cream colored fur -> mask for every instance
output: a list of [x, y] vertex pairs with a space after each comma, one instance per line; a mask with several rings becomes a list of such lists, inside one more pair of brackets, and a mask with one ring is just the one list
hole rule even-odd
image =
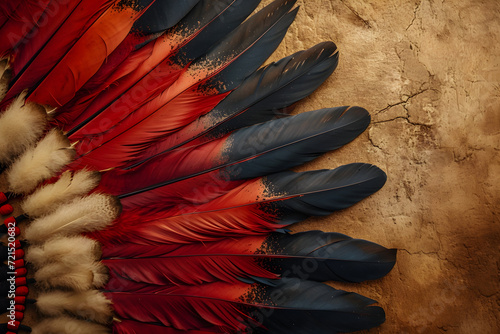
[[7, 92], [11, 76], [11, 72], [9, 68], [8, 61], [9, 60], [5, 59], [0, 61], [0, 101], [4, 98]]
[[62, 316], [67, 313], [92, 321], [104, 324], [109, 323], [112, 318], [112, 313], [111, 302], [100, 292], [96, 290], [89, 290], [81, 292], [53, 291], [39, 294], [37, 298], [37, 306], [41, 314], [48, 316]]
[[49, 318], [42, 321], [35, 326], [33, 328], [32, 334], [106, 334], [111, 333], [111, 330], [105, 326], [83, 320], [81, 320], [65, 316], [54, 318]]
[[[47, 125], [45, 109], [39, 105], [32, 103], [24, 104], [24, 100], [25, 94], [22, 94], [14, 100], [0, 116], [0, 163], [5, 164], [9, 164], [20, 154], [26, 150], [29, 146], [34, 144], [42, 134]], [[0, 95], [2, 89], [0, 86]], [[0, 84], [1, 87], [1, 79]]]
[[100, 173], [96, 171], [81, 170], [73, 174], [71, 171], [64, 172], [56, 182], [43, 186], [35, 191], [32, 195], [28, 196], [21, 206], [24, 213], [31, 217], [37, 217], [48, 214], [56, 209], [61, 205], [69, 202], [79, 196], [83, 196], [98, 185], [100, 178]]
[[30, 262], [35, 268], [40, 268], [47, 263], [58, 262], [70, 263], [72, 260], [75, 264], [82, 261], [87, 263], [99, 260], [101, 255], [100, 247], [98, 242], [89, 238], [82, 236], [74, 236], [72, 237], [62, 237], [49, 240], [45, 243], [39, 246], [32, 246], [27, 249], [25, 257], [26, 261]]
[[34, 220], [26, 229], [24, 235], [26, 239], [32, 243], [39, 243], [53, 236], [69, 236], [92, 231], [101, 230], [108, 226], [120, 213], [121, 207], [117, 198], [112, 196], [101, 194], [91, 194], [89, 196], [78, 198], [67, 204], [60, 207], [52, 213]]
[[72, 265], [62, 262], [48, 263], [35, 272], [34, 276], [38, 286], [44, 289], [57, 288], [64, 288], [79, 291], [83, 291], [91, 289], [93, 286], [93, 272], [91, 267], [86, 264], [76, 265]]
[[16, 160], [7, 172], [7, 180], [9, 184], [9, 189], [11, 192], [23, 194], [31, 192], [39, 183], [54, 176], [58, 172], [73, 159], [75, 153], [68, 140], [59, 129], [52, 129], [44, 138], [38, 142], [36, 146], [28, 149]]

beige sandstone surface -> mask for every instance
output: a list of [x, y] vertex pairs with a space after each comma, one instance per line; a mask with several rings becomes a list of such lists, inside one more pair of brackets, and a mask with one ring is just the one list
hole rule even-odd
[[348, 290], [357, 291], [378, 301], [387, 311], [387, 323], [369, 333], [500, 333], [499, 259], [500, 105], [500, 1], [390, 0], [365, 1], [357, 0], [299, 0], [300, 9], [297, 19], [278, 51], [277, 58], [325, 40], [333, 40], [340, 50], [340, 64], [333, 76], [312, 96], [297, 106], [299, 111], [342, 105], [359, 105], [369, 110], [372, 116], [372, 124], [366, 132], [350, 144], [309, 164], [306, 168], [333, 168], [344, 163], [365, 162], [376, 164], [388, 173], [388, 181], [382, 190], [356, 206], [325, 218], [309, 220], [295, 227], [294, 231], [313, 229], [339, 232], [399, 249], [397, 265], [385, 279], [360, 285], [334, 285]]

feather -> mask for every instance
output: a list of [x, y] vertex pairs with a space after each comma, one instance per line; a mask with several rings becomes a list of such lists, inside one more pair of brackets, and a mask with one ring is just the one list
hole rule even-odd
[[[168, 152], [130, 170], [113, 170], [103, 175], [102, 186], [105, 191], [120, 196], [125, 209], [145, 206], [160, 200], [167, 200], [174, 204], [176, 200], [198, 204], [220, 195], [237, 185], [245, 178], [257, 177], [291, 168], [311, 160], [325, 152], [339, 148], [352, 140], [366, 129], [369, 123], [370, 117], [366, 110], [356, 107], [343, 107], [314, 111], [287, 118], [275, 120], [236, 131], [226, 137], [197, 146]], [[203, 189], [203, 195], [200, 199], [199, 189]], [[139, 184], [130, 180], [140, 180]], [[182, 191], [182, 199], [177, 195]]]
[[[22, 91], [29, 88], [33, 90], [34, 86], [51, 70], [64, 55], [76, 42], [113, 3], [116, 0], [109, 0], [104, 2], [101, 0], [88, 0], [84, 2], [77, 0], [62, 4], [50, 2], [50, 10], [43, 14], [42, 18], [46, 23], [38, 29], [34, 35], [29, 34], [25, 36], [25, 40], [14, 53], [12, 63], [14, 75], [6, 100], [9, 100]], [[60, 15], [54, 15], [54, 5], [58, 7], [55, 11]]]
[[[354, 239], [338, 233], [324, 233], [320, 231], [311, 231], [291, 235], [287, 234], [275, 233], [268, 236], [260, 236], [221, 240], [217, 242], [179, 246], [154, 246], [129, 244], [113, 246], [104, 249], [103, 256], [108, 258], [102, 261], [114, 275], [107, 286], [118, 286], [114, 281], [125, 282], [125, 280], [157, 285], [184, 284], [199, 284], [218, 281], [233, 282], [237, 280], [253, 281], [257, 278], [275, 279], [279, 277], [297, 277], [317, 281], [326, 281], [331, 280], [353, 282], [375, 279], [385, 276], [394, 266], [396, 253], [394, 249], [390, 250], [376, 244], [363, 240]], [[182, 258], [182, 266], [174, 265]]]
[[[103, 85], [108, 86], [115, 81], [117, 82], [99, 95], [94, 102], [94, 97], [78, 103], [77, 108], [70, 109], [71, 116], [66, 109], [57, 119], [65, 123], [72, 119], [75, 124], [64, 128], [71, 137], [85, 125], [106, 109], [110, 109], [116, 118], [118, 112], [128, 112], [148, 98], [156, 95], [170, 85], [184, 67], [191, 62], [205, 53], [209, 48], [237, 26], [249, 15], [259, 2], [258, 0], [201, 0], [180, 23], [152, 42], [142, 47], [125, 60], [106, 81]], [[88, 130], [82, 134], [89, 134]]]
[[375, 301], [356, 294], [334, 289], [324, 284], [295, 279], [279, 283], [275, 288], [256, 284], [250, 286], [243, 283], [216, 283], [194, 286], [183, 286], [164, 288], [146, 289], [140, 293], [114, 292], [104, 293], [112, 301], [116, 312], [122, 318], [151, 323], [159, 323], [182, 330], [189, 330], [215, 326], [229, 332], [254, 330], [252, 332], [261, 332], [263, 328], [272, 333], [281, 334], [293, 332], [321, 334], [319, 333], [346, 332], [365, 329], [381, 324], [386, 319], [383, 310], [379, 307], [371, 306]]
[[38, 246], [33, 245], [28, 248], [26, 252], [25, 259], [36, 268], [40, 268], [49, 263], [58, 262], [67, 263], [75, 265], [81, 262], [86, 262], [91, 263], [100, 259], [101, 253], [100, 246], [95, 240], [81, 236], [75, 236], [71, 237], [62, 237], [49, 240]]
[[[209, 53], [192, 63], [167, 90], [144, 104], [124, 118], [116, 120], [115, 125], [106, 131], [102, 131], [102, 119], [108, 119], [111, 114], [104, 112], [80, 129], [86, 133], [93, 133], [82, 138], [71, 136], [71, 140], [80, 140], [76, 147], [80, 156], [75, 163], [82, 165], [91, 164], [100, 169], [104, 169], [117, 166], [135, 151], [134, 147], [149, 143], [160, 137], [186, 125], [215, 106], [225, 95], [258, 67], [276, 48], [296, 14], [296, 10], [288, 11], [295, 1], [277, 0], [241, 25]], [[203, 98], [203, 92], [209, 89], [216, 92], [208, 98]], [[101, 152], [110, 152], [108, 161], [102, 159]]]
[[5, 58], [4, 60], [0, 60], [0, 101], [2, 101], [6, 94], [8, 89], [9, 83], [11, 79], [11, 75], [12, 73], [8, 65], [8, 62]]
[[[103, 64], [112, 51], [123, 41], [128, 34], [134, 22], [140, 15], [142, 11], [141, 7], [148, 6], [148, 1], [144, 0], [138, 8], [123, 6], [118, 1], [114, 6], [107, 9], [64, 55], [46, 77], [39, 82], [34, 91], [29, 95], [28, 100], [54, 107], [60, 106], [66, 103], [74, 96], [76, 91], [82, 87], [98, 70]], [[90, 45], [92, 48], [92, 53], [88, 52]]]
[[88, 259], [83, 259], [75, 263], [76, 259], [70, 259], [66, 257], [60, 262], [52, 262], [46, 264], [35, 272], [34, 277], [38, 285], [44, 289], [55, 288], [69, 289], [77, 291], [85, 291], [90, 289], [101, 288], [107, 283], [109, 277], [107, 269], [102, 263], [95, 261], [85, 261]]
[[93, 288], [93, 272], [92, 268], [85, 264], [75, 266], [71, 266], [65, 263], [59, 262], [54, 262], [45, 265], [34, 273], [34, 277], [37, 282], [38, 286], [44, 289], [56, 288], [69, 289], [77, 291], [84, 291]]
[[134, 24], [134, 28], [145, 34], [152, 34], [161, 32], [175, 25], [200, 1], [198, 0], [185, 0], [179, 3], [177, 0], [164, 0], [162, 1], [155, 1]]
[[0, 59], [3, 58], [11, 53], [13, 49], [17, 47], [21, 42], [26, 34], [31, 33], [38, 28], [38, 21], [45, 11], [50, 0], [40, 0], [36, 1], [30, 0], [20, 0], [18, 6], [14, 9], [12, 6], [10, 9], [11, 13], [9, 14], [7, 19], [0, 29]]
[[36, 104], [32, 103], [24, 104], [24, 100], [25, 94], [22, 94], [16, 98], [0, 116], [0, 164], [7, 164], [29, 147], [35, 143], [38, 138], [42, 135], [47, 123], [46, 118], [46, 114], [44, 108]]
[[55, 334], [53, 333], [62, 334], [86, 334], [90, 333], [97, 334], [107, 334], [111, 333], [108, 327], [98, 324], [65, 316], [58, 316], [60, 317], [44, 319], [39, 323], [33, 326], [32, 334]]
[[37, 309], [44, 315], [54, 317], [63, 316], [67, 313], [92, 321], [104, 324], [110, 323], [112, 316], [112, 309], [110, 303], [101, 292], [94, 290], [90, 290], [82, 292], [73, 292], [55, 291], [40, 293], [37, 297]]
[[27, 227], [24, 234], [26, 239], [33, 243], [41, 242], [45, 239], [50, 237], [59, 235], [70, 236], [84, 232], [88, 232], [102, 229], [109, 225], [120, 213], [121, 209], [119, 202], [116, 198], [112, 196], [94, 193], [88, 196], [76, 199], [66, 205], [60, 207], [55, 211], [48, 215], [36, 219]]
[[260, 69], [250, 76], [236, 89], [232, 92], [212, 110], [184, 128], [171, 135], [156, 142], [146, 149], [141, 151], [136, 164], [141, 163], [145, 158], [155, 156], [166, 151], [186, 144], [193, 145], [217, 138], [231, 131], [242, 127], [267, 121], [277, 115], [276, 111], [292, 104], [313, 92], [335, 69], [338, 61], [338, 53], [335, 44], [326, 42], [319, 44], [308, 50], [299, 52]]
[[129, 320], [122, 320], [113, 324], [113, 332], [121, 334], [140, 334], [144, 333], [167, 334], [204, 334], [223, 333], [216, 328], [212, 328], [205, 330], [194, 330], [184, 331], [175, 329], [171, 327], [167, 327], [156, 324], [152, 324], [141, 322]]
[[265, 178], [250, 180], [220, 197], [205, 204], [193, 207], [188, 211], [180, 210], [175, 214], [170, 211], [157, 213], [148, 212], [148, 208], [124, 213], [110, 229], [92, 235], [105, 244], [112, 243], [127, 242], [141, 244], [165, 244], [215, 241], [222, 237], [263, 234], [280, 229], [284, 226], [298, 222], [310, 216], [326, 215], [336, 210], [347, 208], [380, 189], [386, 181], [386, 174], [375, 166], [367, 164], [349, 164], [336, 169], [298, 173], [286, 172], [270, 175]]
[[60, 130], [51, 129], [45, 137], [38, 142], [35, 147], [30, 147], [13, 163], [7, 172], [7, 180], [9, 184], [9, 191], [20, 194], [25, 194], [31, 192], [39, 183], [52, 177], [57, 173], [73, 159], [74, 155], [74, 150], [67, 139]]
[[60, 206], [69, 202], [79, 196], [84, 196], [97, 186], [100, 180], [100, 173], [83, 169], [76, 172], [66, 171], [62, 173], [58, 180], [53, 183], [44, 185], [36, 190], [33, 194], [29, 195], [20, 205], [24, 213], [33, 218], [48, 214], [56, 209]]

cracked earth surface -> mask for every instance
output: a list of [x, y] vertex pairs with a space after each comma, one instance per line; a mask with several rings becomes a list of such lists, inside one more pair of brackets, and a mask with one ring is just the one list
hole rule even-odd
[[388, 173], [388, 181], [383, 189], [365, 201], [349, 209], [325, 218], [312, 219], [293, 227], [294, 231], [314, 229], [339, 232], [399, 249], [397, 263], [393, 271], [384, 279], [359, 285], [337, 284], [333, 286], [361, 293], [376, 300], [387, 310], [386, 324], [368, 333], [500, 333], [499, 253], [500, 96], [500, 5], [498, 1], [460, 1], [426, 0], [417, 1], [299, 0], [300, 10], [297, 18], [274, 60], [324, 40], [334, 40], [340, 51], [340, 63], [334, 75], [313, 95], [297, 106], [296, 112], [342, 105], [358, 105], [370, 110], [372, 123], [368, 130], [352, 143], [305, 166], [302, 170], [316, 168], [333, 168], [344, 163], [365, 162], [376, 164]]

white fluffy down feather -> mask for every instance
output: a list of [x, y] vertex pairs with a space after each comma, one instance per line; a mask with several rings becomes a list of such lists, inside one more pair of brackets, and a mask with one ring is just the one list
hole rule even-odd
[[85, 197], [78, 198], [67, 204], [59, 207], [56, 211], [35, 220], [27, 227], [24, 234], [26, 239], [32, 243], [39, 243], [53, 236], [70, 236], [79, 234], [83, 232], [88, 232], [105, 229], [120, 213], [121, 207], [118, 199], [113, 196], [95, 193]]
[[47, 316], [61, 316], [67, 313], [92, 321], [104, 324], [109, 323], [112, 318], [112, 313], [111, 302], [100, 292], [96, 290], [90, 290], [82, 292], [78, 292], [54, 291], [38, 294], [36, 305], [41, 313]]
[[46, 264], [35, 272], [34, 277], [38, 285], [44, 289], [57, 288], [63, 288], [78, 291], [85, 291], [90, 289], [103, 287], [108, 282], [108, 269], [100, 262], [83, 262], [75, 264], [73, 260], [68, 262], [54, 262]]
[[77, 291], [84, 291], [93, 288], [93, 269], [86, 264], [76, 265], [78, 266], [71, 265], [61, 262], [57, 262], [55, 263], [48, 263], [34, 273], [34, 277], [37, 282], [37, 285], [44, 289], [57, 288], [65, 288]]
[[[25, 94], [21, 94], [10, 104], [0, 117], [0, 163], [5, 164], [12, 162], [17, 156], [25, 151], [29, 146], [34, 144], [41, 136], [46, 126], [46, 113], [42, 106], [32, 103], [24, 104], [25, 100]], [[0, 93], [1, 95], [1, 86]]]
[[83, 320], [72, 318], [65, 316], [60, 317], [52, 318], [45, 319], [35, 326], [34, 326], [32, 330], [32, 334], [90, 334], [88, 333], [97, 334], [106, 334], [111, 333], [111, 330], [105, 326]]
[[85, 195], [98, 185], [100, 178], [100, 173], [96, 171], [81, 170], [74, 173], [70, 171], [65, 171], [55, 183], [45, 185], [36, 190], [34, 193], [27, 197], [25, 201], [21, 205], [22, 209], [24, 213], [31, 217], [37, 217], [48, 214], [56, 209], [61, 205], [66, 203], [76, 198], [76, 197]]
[[25, 260], [32, 264], [35, 268], [40, 268], [47, 263], [56, 262], [60, 262], [77, 264], [83, 262], [87, 263], [99, 260], [101, 255], [100, 247], [98, 242], [92, 239], [81, 236], [74, 236], [72, 237], [63, 237], [52, 239], [39, 246], [32, 246], [27, 249], [25, 257]]
[[11, 72], [9, 69], [8, 61], [7, 59], [3, 59], [0, 63], [0, 101], [4, 98], [7, 92], [9, 84], [11, 77]]
[[52, 177], [66, 165], [71, 162], [74, 157], [75, 151], [71, 146], [69, 140], [57, 129], [52, 129], [43, 139], [38, 142], [36, 146], [28, 149], [14, 162], [7, 172], [7, 180], [9, 184], [9, 191], [21, 194], [25, 194], [30, 192], [41, 182]]

